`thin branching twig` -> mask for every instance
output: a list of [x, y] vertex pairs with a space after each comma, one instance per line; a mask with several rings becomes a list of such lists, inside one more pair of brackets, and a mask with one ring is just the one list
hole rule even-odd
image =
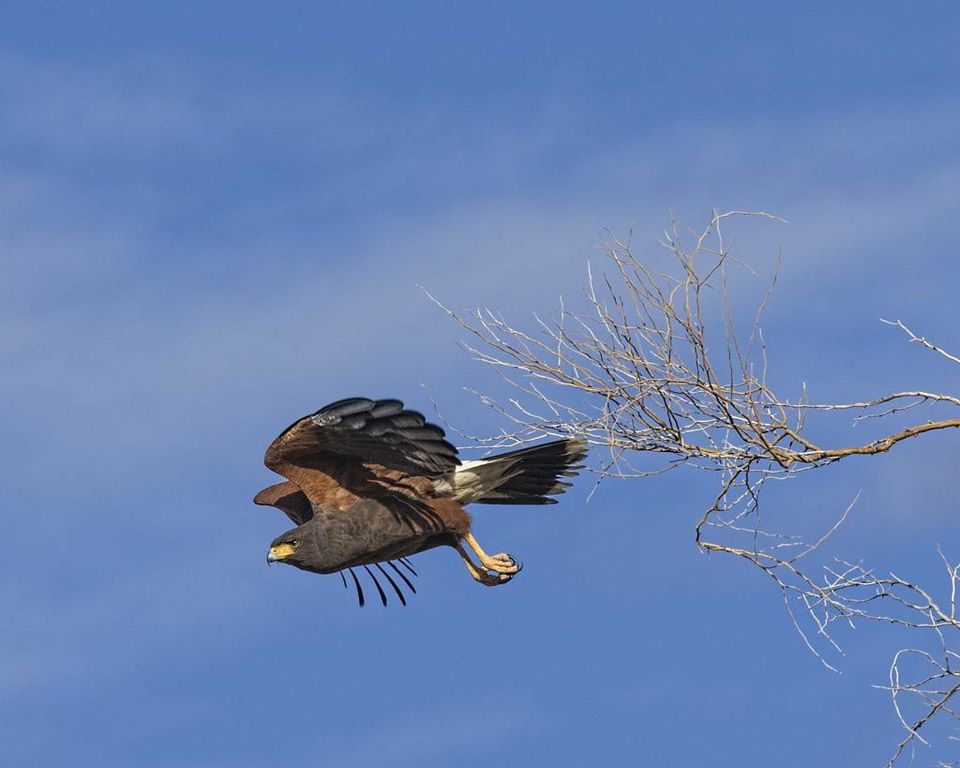
[[[508, 427], [496, 437], [472, 441], [494, 449], [572, 433], [608, 451], [594, 470], [598, 483], [609, 478], [640, 478], [686, 466], [716, 472], [720, 488], [695, 525], [695, 542], [704, 551], [733, 555], [755, 566], [776, 584], [791, 620], [808, 648], [830, 669], [835, 668], [829, 657], [840, 653], [834, 626], [873, 622], [905, 627], [933, 639], [937, 651], [903, 648], [894, 656], [887, 687], [905, 734], [888, 765], [894, 765], [912, 745], [926, 743], [921, 731], [932, 720], [960, 719], [952, 704], [960, 689], [960, 657], [953, 650], [960, 635], [956, 603], [959, 565], [944, 558], [949, 600], [936, 599], [932, 590], [895, 575], [877, 573], [863, 564], [839, 558], [816, 561], [855, 506], [856, 498], [813, 543], [765, 528], [760, 513], [765, 485], [855, 457], [877, 455], [924, 434], [960, 427], [960, 411], [888, 431], [876, 439], [842, 445], [823, 445], [807, 427], [810, 415], [855, 413], [855, 420], [883, 420], [924, 407], [960, 407], [960, 397], [917, 390], [895, 392], [851, 403], [810, 403], [804, 388], [798, 398], [779, 397], [768, 382], [768, 352], [760, 323], [775, 280], [752, 316], [748, 334], [739, 333], [729, 290], [730, 269], [736, 265], [723, 229], [728, 218], [749, 216], [779, 220], [768, 213], [714, 212], [704, 230], [694, 232], [675, 223], [659, 241], [672, 266], [657, 270], [637, 257], [630, 244], [610, 235], [604, 245], [608, 263], [606, 272], [589, 265], [582, 310], [563, 301], [553, 319], [535, 318], [535, 330], [525, 331], [489, 308], [462, 315], [436, 302], [466, 333], [465, 349], [509, 384], [515, 394], [504, 403], [478, 392], [483, 402], [502, 416]], [[898, 321], [892, 322], [913, 342], [958, 365], [960, 360]], [[657, 467], [636, 459], [650, 455], [664, 459]], [[905, 702], [920, 709], [908, 716]]]

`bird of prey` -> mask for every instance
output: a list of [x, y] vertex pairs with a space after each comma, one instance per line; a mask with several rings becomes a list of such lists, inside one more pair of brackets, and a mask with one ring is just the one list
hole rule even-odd
[[471, 534], [471, 518], [464, 508], [465, 504], [553, 504], [569, 483], [559, 478], [575, 476], [586, 453], [586, 443], [578, 439], [562, 439], [472, 461], [459, 461], [456, 448], [445, 439], [443, 430], [397, 400], [375, 400], [357, 397], [338, 401], [300, 419], [281, 433], [265, 451], [264, 465], [287, 479], [256, 494], [255, 503], [280, 508], [297, 526], [273, 540], [266, 560], [321, 574], [340, 573], [345, 587], [350, 573], [361, 607], [364, 603], [363, 589], [354, 569], [363, 568], [374, 582], [383, 606], [388, 598], [376, 575], [383, 576], [404, 606], [407, 602], [399, 583], [416, 592], [408, 576], [416, 574], [407, 558], [440, 545], [457, 550], [473, 580], [493, 587], [510, 581], [523, 565], [509, 553], [487, 554]]

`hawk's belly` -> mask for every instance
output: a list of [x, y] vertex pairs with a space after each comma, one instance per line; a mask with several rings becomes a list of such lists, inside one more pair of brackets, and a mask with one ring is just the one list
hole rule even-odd
[[321, 549], [321, 572], [334, 572], [346, 568], [404, 557], [446, 543], [452, 543], [451, 530], [444, 519], [431, 507], [423, 503], [409, 502], [404, 499], [386, 500], [363, 499], [347, 510], [317, 510], [313, 521], [320, 526], [325, 543]]

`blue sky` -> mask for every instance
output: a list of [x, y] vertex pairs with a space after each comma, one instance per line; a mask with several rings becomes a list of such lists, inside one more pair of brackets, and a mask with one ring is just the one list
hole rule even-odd
[[[635, 764], [882, 765], [900, 735], [880, 684], [898, 637], [866, 626], [843, 638], [842, 675], [828, 672], [802, 647], [768, 582], [738, 563], [697, 553], [691, 530], [713, 488], [708, 478], [672, 476], [605, 487], [587, 504], [585, 482], [549, 510], [482, 508], [475, 513], [478, 539], [521, 556], [525, 572], [508, 586], [488, 591], [472, 583], [451, 551], [418, 556], [419, 593], [407, 609], [357, 608], [338, 580], [264, 565], [264, 550], [286, 519], [249, 501], [270, 480], [261, 452], [281, 427], [326, 402], [354, 394], [393, 397], [428, 410], [427, 386], [448, 418], [471, 433], [495, 433], [503, 424], [462, 390], [499, 384], [455, 346], [459, 333], [416, 289], [421, 284], [453, 307], [495, 306], [521, 323], [578, 291], [604, 229], [633, 232], [646, 249], [672, 215], [699, 225], [714, 207], [774, 210], [791, 224], [743, 223], [739, 254], [759, 270], [744, 290], [762, 285], [781, 246], [785, 264], [767, 325], [775, 373], [787, 392], [804, 382], [822, 399], [865, 397], [904, 387], [955, 390], [955, 373], [877, 321], [898, 316], [957, 351], [955, 222], [960, 202], [960, 102], [956, 89], [960, 12], [948, 4], [915, 10], [866, 4], [638, 4], [294, 3], [35, 3], [5, 10], [0, 37], [0, 411], [5, 489], [0, 584], [0, 765], [31, 768], [64, 764], [156, 768], [243, 768], [265, 764], [427, 766]], [[837, 551], [924, 578], [935, 573], [934, 546], [956, 549], [955, 436], [941, 435], [876, 460], [837, 467], [778, 499], [785, 519], [820, 519], [864, 493]], [[951, 754], [924, 750], [920, 765]]]

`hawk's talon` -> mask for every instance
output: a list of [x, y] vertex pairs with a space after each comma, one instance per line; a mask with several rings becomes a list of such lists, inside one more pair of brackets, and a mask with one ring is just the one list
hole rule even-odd
[[517, 559], [507, 553], [502, 552], [491, 556], [485, 552], [470, 532], [467, 532], [463, 539], [473, 551], [476, 555], [482, 567], [488, 570], [498, 573], [515, 575], [522, 567]]
[[458, 551], [468, 571], [473, 579], [484, 586], [497, 586], [509, 582], [515, 575], [519, 571], [515, 569], [511, 572], [492, 571], [485, 568], [474, 563], [459, 541], [455, 541], [453, 545]]
[[481, 572], [477, 581], [485, 586], [496, 586], [507, 583], [513, 579], [514, 574], [491, 573], [487, 572]]
[[488, 558], [480, 558], [483, 566], [488, 569], [497, 573], [514, 575], [522, 569], [522, 564], [518, 559], [507, 553], [499, 553]]

